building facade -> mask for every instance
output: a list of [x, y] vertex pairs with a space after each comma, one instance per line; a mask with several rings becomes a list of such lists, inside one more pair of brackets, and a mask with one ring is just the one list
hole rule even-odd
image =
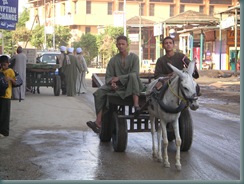
[[[156, 41], [153, 32], [153, 24], [156, 24], [176, 15], [189, 10], [193, 10], [208, 15], [219, 17], [218, 13], [238, 4], [238, 0], [160, 0], [86, 0], [29, 0], [30, 8], [30, 19], [26, 26], [30, 29], [34, 22], [34, 17], [39, 16], [40, 24], [50, 28], [54, 25], [70, 26], [72, 37], [71, 42], [79, 40], [81, 35], [84, 33], [99, 34], [99, 28], [106, 26], [124, 26], [127, 25], [127, 30], [132, 35], [139, 35], [141, 39], [138, 41], [137, 45], [142, 44], [142, 47], [135, 45], [133, 51], [140, 55], [140, 47], [142, 50], [141, 56], [142, 60], [156, 60]], [[139, 17], [148, 20], [152, 20], [151, 26], [144, 26], [138, 22], [137, 26], [128, 26], [127, 21], [139, 16]], [[167, 31], [164, 36], [167, 36]], [[222, 15], [227, 17], [229, 15]], [[212, 52], [215, 50], [213, 47]]]

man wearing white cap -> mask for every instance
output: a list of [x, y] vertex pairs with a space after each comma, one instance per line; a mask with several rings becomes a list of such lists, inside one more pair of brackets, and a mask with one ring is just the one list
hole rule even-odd
[[79, 70], [79, 74], [82, 70], [82, 69], [78, 62], [76, 57], [73, 54], [74, 48], [70, 47], [72, 48], [68, 48], [68, 59], [63, 61], [62, 72], [64, 73], [65, 77], [66, 88], [67, 96], [75, 96], [76, 94], [76, 84], [77, 74]]
[[82, 54], [82, 48], [78, 47], [76, 50], [76, 55], [77, 53], [76, 57], [82, 69], [82, 72], [77, 74], [76, 89], [77, 94], [84, 93], [86, 93], [87, 89], [86, 91], [86, 83], [85, 79], [86, 73], [89, 73], [85, 59]]
[[66, 90], [65, 77], [64, 73], [62, 73], [62, 67], [64, 62], [66, 61], [63, 61], [68, 59], [68, 57], [65, 52], [66, 52], [66, 48], [65, 46], [61, 46], [60, 49], [61, 53], [57, 58], [57, 62], [55, 63], [59, 64], [59, 73], [61, 80], [61, 86], [62, 94], [64, 95], [66, 94]]

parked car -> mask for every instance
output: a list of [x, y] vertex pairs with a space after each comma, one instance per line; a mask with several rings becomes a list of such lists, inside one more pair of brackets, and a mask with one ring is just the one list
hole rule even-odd
[[44, 52], [40, 54], [36, 59], [36, 63], [41, 63], [52, 64], [56, 64], [57, 56], [61, 53], [59, 52]]

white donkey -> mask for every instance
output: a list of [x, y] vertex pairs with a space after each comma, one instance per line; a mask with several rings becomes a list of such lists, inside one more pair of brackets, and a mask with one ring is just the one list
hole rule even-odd
[[[181, 71], [172, 65], [170, 63], [169, 65], [172, 69], [176, 75], [166, 81], [164, 86], [158, 91], [155, 87], [156, 83], [160, 80], [162, 80], [162, 78], [157, 79], [150, 83], [148, 87], [146, 92], [148, 103], [148, 109], [150, 116], [151, 129], [152, 139], [152, 143], [153, 157], [158, 159], [158, 161], [163, 162], [162, 153], [161, 151], [162, 149], [161, 141], [163, 136], [164, 152], [164, 167], [171, 167], [168, 158], [168, 153], [167, 151], [168, 147], [168, 143], [167, 132], [166, 127], [167, 123], [172, 123], [173, 129], [174, 129], [176, 149], [176, 165], [177, 170], [181, 170], [180, 155], [181, 139], [179, 131], [179, 124], [178, 120], [180, 116], [181, 111], [188, 106], [193, 110], [198, 109], [199, 105], [197, 99], [198, 99], [197, 95], [196, 88], [197, 83], [193, 79], [192, 75], [194, 71], [195, 62], [193, 61], [189, 63], [188, 68]], [[158, 129], [157, 140], [158, 138], [158, 149], [156, 154], [154, 137], [155, 131], [155, 122], [156, 118], [160, 120], [160, 125]]]

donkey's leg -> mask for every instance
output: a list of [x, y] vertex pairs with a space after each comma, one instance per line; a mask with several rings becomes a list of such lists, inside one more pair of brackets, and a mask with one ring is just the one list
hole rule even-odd
[[167, 123], [161, 121], [162, 129], [162, 133], [164, 146], [163, 151], [164, 149], [164, 167], [170, 167], [170, 164], [168, 158], [168, 142], [167, 131], [166, 127]]
[[162, 142], [161, 144], [162, 138], [162, 132], [161, 119], [160, 121], [160, 125], [158, 127], [157, 134], [158, 148], [157, 153], [158, 151], [158, 160], [159, 162], [163, 162], [162, 153]]
[[180, 155], [181, 139], [179, 132], [179, 127], [178, 118], [173, 124], [173, 125], [175, 136], [176, 151], [176, 155], [175, 160], [176, 158], [176, 163], [175, 165], [177, 169], [177, 170], [181, 170]]
[[155, 146], [155, 117], [152, 115], [150, 115], [151, 130], [152, 142], [152, 149], [153, 153], [152, 154], [153, 158], [157, 158], [157, 156]]

